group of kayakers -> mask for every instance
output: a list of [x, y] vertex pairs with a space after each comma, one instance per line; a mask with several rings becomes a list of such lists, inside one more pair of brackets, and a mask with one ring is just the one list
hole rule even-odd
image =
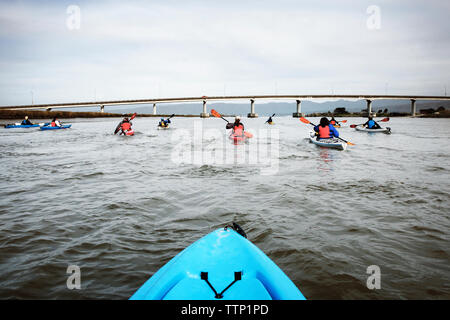
[[[314, 132], [315, 130], [318, 139], [328, 139], [336, 137], [339, 137], [339, 131], [335, 128], [340, 126], [340, 123], [332, 117], [330, 121], [325, 117], [320, 119], [320, 124], [314, 127]], [[367, 122], [361, 126], [371, 129], [378, 129], [382, 127], [374, 120], [372, 116], [369, 116]]]
[[[329, 120], [326, 116], [320, 119], [320, 124], [315, 126], [314, 129], [318, 139], [329, 139], [335, 137], [339, 137], [339, 131], [335, 128], [341, 124], [333, 117]], [[236, 116], [234, 123], [226, 123], [226, 129], [231, 129], [234, 136], [244, 136], [244, 125], [241, 121], [240, 116]], [[115, 133], [125, 134], [132, 130], [132, 121], [126, 116], [119, 124]], [[362, 125], [370, 129], [378, 129], [382, 127], [374, 120], [372, 116], [369, 116], [367, 122]], [[171, 121], [172, 116], [166, 119], [161, 117], [157, 127], [168, 128]], [[55, 116], [50, 123], [50, 127], [61, 127], [61, 122]], [[26, 115], [24, 119], [21, 123], [21, 125], [33, 125], [33, 124]], [[271, 124], [273, 121], [272, 116], [265, 122]]]
[[[136, 115], [135, 113], [130, 119], [126, 117], [120, 122], [115, 131], [115, 135], [116, 134], [120, 131], [120, 135], [133, 135], [129, 133], [131, 133], [135, 134], [132, 128], [132, 124], [131, 120], [133, 120]], [[165, 118], [161, 118], [158, 124], [158, 127], [167, 129], [171, 123], [171, 122], [170, 118], [171, 118], [175, 115], [173, 115], [170, 117], [166, 119]]]
[[[56, 118], [58, 117], [54, 117], [51, 122], [50, 125], [52, 127], [61, 127], [61, 122]], [[30, 121], [28, 116], [25, 116], [24, 120], [22, 120], [21, 125], [33, 125], [35, 124]]]

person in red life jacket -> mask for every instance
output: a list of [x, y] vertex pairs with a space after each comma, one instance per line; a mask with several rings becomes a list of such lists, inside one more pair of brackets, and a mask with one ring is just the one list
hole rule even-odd
[[233, 123], [229, 123], [226, 125], [226, 129], [233, 129], [233, 130], [232, 134], [235, 136], [244, 136], [244, 126], [240, 121], [240, 117], [238, 116], [235, 117], [235, 122]]
[[317, 140], [324, 139], [329, 139], [335, 137], [339, 137], [339, 133], [334, 126], [330, 123], [328, 119], [324, 117], [325, 118], [321, 118], [320, 123], [320, 124], [314, 127], [314, 130], [317, 134]]
[[60, 122], [57, 118], [58, 117], [54, 117], [50, 125], [52, 127], [61, 127], [61, 123]]
[[125, 133], [131, 130], [131, 128], [132, 124], [127, 117], [125, 118], [124, 118], [120, 125], [121, 133], [122, 134], [127, 134]]

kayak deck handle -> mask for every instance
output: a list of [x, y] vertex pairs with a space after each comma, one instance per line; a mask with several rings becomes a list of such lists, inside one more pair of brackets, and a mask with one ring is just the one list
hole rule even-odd
[[238, 271], [240, 272], [234, 272], [234, 281], [229, 284], [222, 292], [218, 293], [209, 281], [208, 278], [208, 272], [201, 272], [201, 280], [204, 280], [212, 290], [214, 292], [216, 300], [217, 299], [222, 299], [223, 297], [224, 292], [230, 288], [234, 283], [242, 279], [242, 271]]

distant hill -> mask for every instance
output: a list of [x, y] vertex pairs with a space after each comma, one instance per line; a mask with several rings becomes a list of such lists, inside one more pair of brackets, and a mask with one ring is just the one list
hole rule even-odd
[[[325, 102], [303, 101], [301, 105], [303, 113], [328, 112], [333, 112], [335, 108], [345, 108], [349, 112], [359, 112], [363, 109], [366, 109], [366, 100], [353, 101], [339, 100]], [[296, 110], [296, 102], [261, 102], [255, 101], [255, 112], [261, 116], [267, 116], [275, 113], [278, 115], [292, 115]], [[157, 114], [200, 114], [202, 111], [202, 103], [169, 104], [157, 104]], [[224, 114], [236, 114], [246, 116], [250, 111], [250, 103], [237, 103], [209, 102], [207, 106], [209, 111], [213, 108]], [[376, 112], [381, 109], [383, 110], [387, 108], [389, 112], [410, 112], [410, 102], [402, 100], [374, 100], [372, 104], [372, 110]], [[151, 114], [153, 111], [153, 107], [150, 103], [149, 105], [138, 105], [105, 107], [105, 112], [124, 113], [136, 112], [143, 114]], [[420, 109], [437, 108], [441, 106], [450, 110], [450, 102], [446, 101], [416, 101], [416, 108], [418, 113]], [[60, 110], [75, 111], [98, 111], [99, 107], [87, 108], [69, 108]]]

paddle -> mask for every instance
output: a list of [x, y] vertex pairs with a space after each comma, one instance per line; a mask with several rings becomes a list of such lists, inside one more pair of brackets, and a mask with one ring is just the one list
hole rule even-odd
[[[310, 125], [316, 126], [316, 125], [312, 123], [308, 120], [305, 118], [301, 117], [300, 120], [302, 122], [308, 124], [312, 124]], [[348, 144], [349, 145], [355, 146], [353, 145], [356, 145], [339, 137], [334, 137]]]
[[[122, 122], [120, 122], [116, 128], [114, 134], [117, 134], [120, 130], [120, 129]], [[135, 113], [131, 116], [130, 121], [134, 119], [136, 117], [137, 113]]]
[[211, 113], [214, 117], [220, 118], [224, 120], [228, 123], [229, 123], [229, 121], [225, 119], [222, 115], [217, 112], [217, 111], [213, 109], [212, 108]]
[[[358, 126], [364, 125], [362, 124], [353, 124], [349, 126], [351, 127], [349, 128], [356, 128]], [[391, 119], [388, 117], [386, 118], [385, 118], [379, 121], [380, 122], [387, 122]]]
[[265, 123], [268, 123], [271, 118], [275, 116], [275, 113], [270, 117], [269, 118]]
[[[212, 109], [211, 112], [211, 114], [215, 117], [220, 118], [224, 120], [229, 124], [230, 124], [230, 122], [224, 118], [221, 114], [216, 111], [217, 110]], [[254, 135], [249, 132], [244, 131], [244, 135], [248, 138], [252, 138], [253, 136]]]

